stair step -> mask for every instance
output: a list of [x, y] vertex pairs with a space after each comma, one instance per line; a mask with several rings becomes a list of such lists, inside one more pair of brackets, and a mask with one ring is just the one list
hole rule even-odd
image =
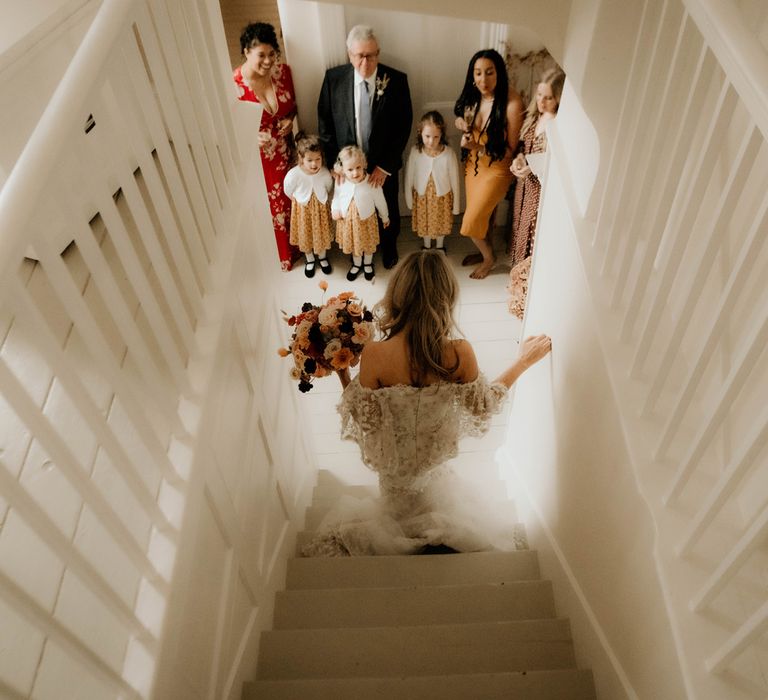
[[378, 486], [362, 484], [354, 485], [343, 485], [319, 484], [314, 487], [312, 505], [316, 506], [327, 505], [331, 505], [336, 502], [341, 495], [347, 495], [359, 498], [368, 498], [378, 496], [379, 492]]
[[466, 700], [471, 697], [486, 700], [596, 700], [591, 671], [569, 669], [504, 673], [384, 678], [347, 678], [258, 681], [246, 684], [241, 700], [361, 700], [394, 700]]
[[498, 672], [576, 668], [568, 619], [545, 619], [422, 626], [288, 630], [262, 632], [257, 673], [259, 679], [407, 676]]
[[373, 588], [394, 587], [482, 584], [501, 584], [515, 581], [540, 579], [537, 551], [533, 550], [519, 550], [510, 552], [495, 551], [423, 556], [376, 556], [366, 557], [310, 558], [299, 557], [288, 560], [285, 589], [329, 589], [367, 587]]
[[281, 591], [277, 593], [274, 617], [274, 629], [292, 629], [444, 624], [552, 618], [556, 616], [551, 581], [534, 581], [518, 581], [505, 584], [489, 585], [442, 586], [403, 588], [312, 589]]

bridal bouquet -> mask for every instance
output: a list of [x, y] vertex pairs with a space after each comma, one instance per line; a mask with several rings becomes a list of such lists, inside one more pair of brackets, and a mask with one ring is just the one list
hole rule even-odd
[[[284, 319], [294, 330], [288, 348], [280, 348], [277, 353], [283, 357], [293, 356], [294, 366], [291, 370], [291, 377], [299, 382], [298, 388], [302, 392], [311, 391], [312, 379], [327, 376], [336, 370], [342, 370], [357, 365], [364, 345], [373, 337], [373, 315], [352, 292], [348, 291], [332, 297], [320, 306], [307, 302], [302, 305], [300, 313], [290, 316], [284, 312]], [[327, 282], [322, 281], [318, 284], [324, 292], [327, 288]]]

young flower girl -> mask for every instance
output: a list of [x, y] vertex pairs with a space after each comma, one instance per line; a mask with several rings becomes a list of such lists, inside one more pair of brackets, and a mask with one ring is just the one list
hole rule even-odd
[[387, 205], [381, 187], [372, 187], [368, 182], [366, 169], [367, 165], [366, 158], [362, 150], [356, 146], [345, 146], [340, 152], [334, 170], [344, 176], [344, 182], [336, 185], [332, 202], [332, 218], [337, 221], [336, 239], [345, 254], [352, 254], [352, 264], [346, 278], [351, 282], [358, 277], [362, 268], [366, 280], [374, 280], [373, 255], [379, 243], [378, 226], [376, 212], [381, 217], [383, 228], [389, 227], [389, 217]]
[[447, 146], [445, 121], [438, 111], [429, 111], [422, 116], [418, 124], [416, 144], [410, 151], [405, 170], [404, 193], [407, 206], [413, 211], [412, 230], [422, 238], [422, 248], [429, 249], [434, 239], [436, 248], [445, 252], [444, 238], [451, 233], [454, 215], [459, 214], [459, 168], [455, 152]]
[[290, 243], [297, 246], [305, 255], [305, 275], [310, 278], [314, 276], [316, 256], [320, 267], [324, 274], [331, 274], [332, 267], [326, 256], [332, 241], [328, 202], [333, 180], [331, 174], [323, 164], [322, 148], [318, 136], [299, 134], [297, 138], [298, 164], [287, 173], [284, 182], [284, 192], [291, 200], [291, 212]]

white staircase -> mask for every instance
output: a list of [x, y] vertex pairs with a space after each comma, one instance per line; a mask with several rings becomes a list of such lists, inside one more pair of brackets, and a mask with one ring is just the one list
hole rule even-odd
[[[276, 595], [273, 630], [262, 633], [256, 681], [245, 685], [243, 700], [398, 698], [403, 699], [498, 698], [534, 700], [584, 700], [596, 698], [591, 671], [577, 669], [568, 620], [556, 616], [551, 583], [541, 579], [536, 551], [521, 551], [412, 556], [332, 558], [295, 558], [289, 561], [285, 589]], [[307, 528], [316, 527], [333, 499], [343, 493], [358, 496], [371, 494], [372, 486], [334, 486], [332, 477], [321, 471], [313, 505], [307, 509]], [[299, 547], [311, 537], [312, 532], [300, 533]]]

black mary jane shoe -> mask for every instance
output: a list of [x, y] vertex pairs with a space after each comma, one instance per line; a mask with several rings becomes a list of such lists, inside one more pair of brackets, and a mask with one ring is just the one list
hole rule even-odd
[[309, 261], [305, 263], [305, 268], [304, 273], [307, 278], [312, 278], [314, 275], [316, 270], [315, 267], [315, 261]]
[[373, 280], [375, 276], [375, 272], [374, 268], [372, 264], [367, 264], [363, 266], [364, 278], [369, 281]]
[[435, 249], [447, 255], [447, 250], [445, 246], [444, 245], [442, 246], [437, 246]]
[[385, 255], [383, 257], [383, 265], [385, 269], [389, 270], [396, 266], [399, 260], [399, 256], [397, 254], [391, 255], [393, 256]]
[[324, 274], [328, 275], [332, 273], [332, 267], [329, 261], [325, 258], [319, 258], [318, 261], [321, 270]]
[[428, 246], [423, 244], [421, 248], [421, 250], [431, 250], [431, 246]]
[[346, 277], [348, 281], [354, 281], [359, 275], [361, 271], [361, 266], [353, 264], [347, 274]]

